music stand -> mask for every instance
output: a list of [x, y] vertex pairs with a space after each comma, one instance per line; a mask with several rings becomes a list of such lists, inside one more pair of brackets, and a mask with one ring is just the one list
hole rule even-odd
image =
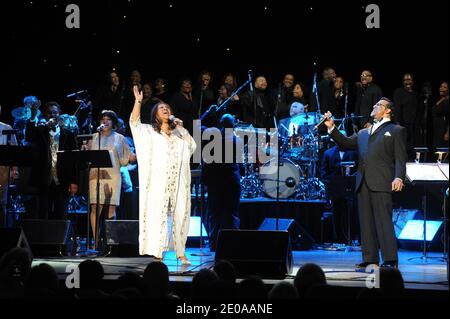
[[[80, 170], [80, 166], [85, 167], [89, 173], [91, 168], [111, 168], [112, 164], [110, 152], [107, 150], [72, 150], [70, 151], [61, 151], [57, 152], [58, 160], [64, 162], [66, 169], [71, 169]], [[90, 240], [89, 236], [90, 226], [90, 204], [88, 200], [87, 219], [87, 229], [86, 250], [85, 255], [96, 255], [97, 253], [98, 236], [99, 220], [99, 174], [97, 174], [97, 182], [96, 197], [97, 201], [96, 218], [96, 232], [94, 242], [94, 250], [89, 249]], [[88, 182], [88, 194], [90, 188]]]
[[[423, 259], [423, 263], [426, 263], [428, 259], [435, 259], [432, 257], [427, 257], [427, 250], [426, 226], [427, 216], [427, 186], [431, 184], [443, 184], [448, 185], [449, 177], [448, 179], [449, 166], [448, 164], [434, 163], [418, 163], [417, 161], [414, 163], [406, 163], [406, 178], [414, 185], [422, 185], [424, 192], [422, 198], [423, 224], [423, 252], [422, 256], [410, 258], [409, 261], [418, 258]], [[444, 228], [445, 226], [445, 220], [444, 222]]]
[[[327, 186], [327, 192], [330, 197], [335, 198], [347, 198], [351, 196], [355, 196], [355, 191], [356, 177], [353, 175], [336, 175], [331, 177], [330, 181]], [[350, 247], [352, 246], [351, 233], [351, 208], [348, 199], [346, 204], [347, 212], [347, 251], [350, 251]], [[355, 162], [341, 162], [341, 168], [350, 168], [355, 166]]]
[[[3, 154], [0, 158], [0, 166], [8, 167], [8, 174], [7, 181], [6, 192], [8, 192], [10, 187], [11, 167], [17, 166], [18, 167], [31, 167], [33, 162], [33, 152], [31, 147], [27, 146], [5, 145], [0, 145], [0, 154]], [[4, 218], [5, 226], [7, 226], [8, 219], [7, 218], [8, 214], [9, 202], [9, 195], [7, 195], [6, 208], [6, 212]]]

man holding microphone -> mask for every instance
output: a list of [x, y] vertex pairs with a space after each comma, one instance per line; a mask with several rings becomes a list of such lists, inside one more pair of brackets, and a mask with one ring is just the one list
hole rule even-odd
[[335, 126], [331, 113], [327, 112], [319, 125], [325, 124], [331, 137], [342, 149], [357, 149], [359, 157], [359, 163], [357, 172], [355, 189], [357, 193], [360, 224], [363, 262], [357, 265], [357, 270], [364, 270], [370, 264], [379, 264], [379, 249], [383, 260], [381, 267], [398, 267], [397, 243], [392, 220], [392, 192], [397, 192], [403, 190], [406, 173], [406, 162], [407, 158], [406, 145], [406, 129], [393, 123], [392, 119], [394, 112], [392, 100], [383, 97], [374, 105], [370, 116], [374, 118], [374, 125], [361, 130], [356, 134], [350, 137], [343, 136]]

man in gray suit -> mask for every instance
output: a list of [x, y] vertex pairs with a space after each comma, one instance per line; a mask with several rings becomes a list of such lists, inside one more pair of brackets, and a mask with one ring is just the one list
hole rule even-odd
[[382, 267], [398, 267], [397, 245], [392, 218], [392, 192], [397, 192], [402, 190], [404, 186], [403, 182], [405, 178], [407, 154], [406, 149], [406, 129], [391, 122], [394, 111], [392, 101], [383, 97], [374, 105], [370, 116], [374, 118], [374, 125], [364, 129], [350, 137], [343, 136], [335, 126], [330, 111], [325, 114], [326, 120], [324, 124], [328, 127], [328, 132], [336, 143], [344, 149], [358, 149], [359, 163], [357, 172], [355, 189], [357, 193], [360, 224], [363, 262], [357, 265], [357, 269], [364, 269], [371, 264], [379, 264], [379, 250], [380, 248], [383, 261]]

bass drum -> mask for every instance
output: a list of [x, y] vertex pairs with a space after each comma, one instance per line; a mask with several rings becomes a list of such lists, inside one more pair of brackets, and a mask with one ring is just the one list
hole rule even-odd
[[[289, 159], [282, 158], [280, 159], [279, 174], [279, 198], [283, 199], [288, 198], [295, 194], [297, 188], [303, 176], [301, 167], [297, 165]], [[265, 194], [272, 198], [277, 198], [277, 187], [278, 165], [278, 159], [274, 158], [263, 165], [260, 169], [259, 177]]]

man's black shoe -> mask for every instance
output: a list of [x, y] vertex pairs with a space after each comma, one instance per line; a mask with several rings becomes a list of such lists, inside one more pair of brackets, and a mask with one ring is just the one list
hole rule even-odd
[[374, 262], [363, 262], [359, 264], [358, 263], [355, 267], [357, 268], [355, 270], [358, 272], [365, 272], [367, 267], [370, 265], [377, 265], [378, 267], [378, 263]]
[[380, 267], [383, 268], [391, 268], [398, 269], [398, 261], [384, 261], [381, 265]]

